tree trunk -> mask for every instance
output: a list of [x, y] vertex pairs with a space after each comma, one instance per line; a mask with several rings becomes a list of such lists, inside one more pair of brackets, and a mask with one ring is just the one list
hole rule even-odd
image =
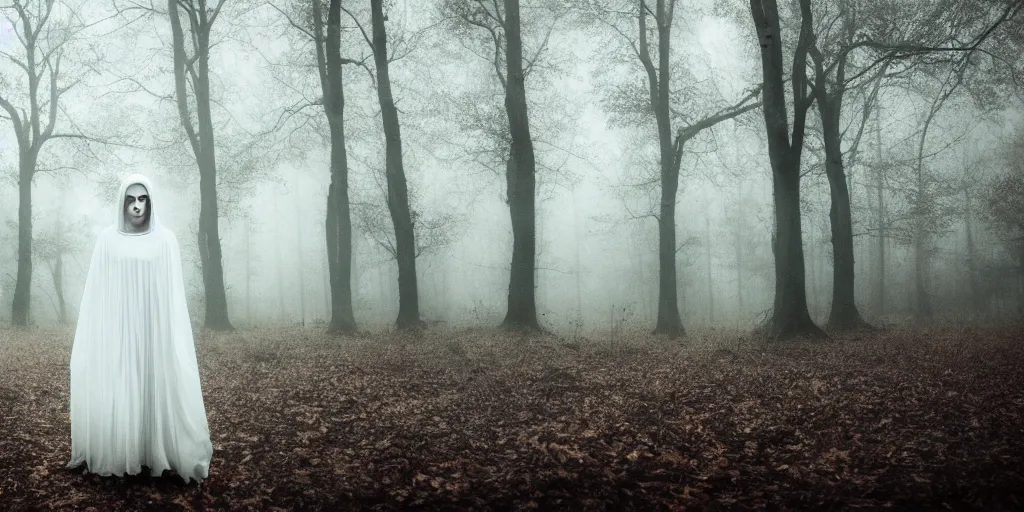
[[253, 325], [252, 312], [251, 292], [252, 274], [252, 270], [251, 266], [252, 262], [250, 236], [251, 225], [250, 220], [246, 217], [244, 226], [245, 230], [245, 256], [246, 264], [245, 268], [246, 282], [245, 298], [246, 306], [246, 320], [251, 327]]
[[[278, 314], [279, 324], [286, 324], [288, 320], [285, 307], [286, 299], [285, 294], [283, 274], [283, 258], [284, 244], [280, 243], [274, 244], [275, 254], [275, 266], [277, 287], [278, 303]], [[275, 193], [274, 198], [274, 218], [279, 219], [282, 217], [280, 209], [280, 198]], [[274, 234], [276, 240], [282, 240], [282, 235], [279, 221], [274, 223]]]
[[877, 105], [876, 120], [877, 125], [876, 136], [877, 186], [877, 199], [878, 209], [877, 213], [878, 233], [878, 274], [877, 299], [878, 321], [884, 323], [886, 295], [885, 291], [886, 277], [885, 273], [886, 263], [885, 244], [886, 234], [884, 185], [885, 179], [885, 164], [882, 160], [881, 127], [880, 121], [881, 113], [881, 105]]
[[538, 265], [544, 253], [544, 228], [545, 224], [542, 218], [544, 214], [543, 201], [536, 206], [535, 217], [535, 238], [536, 242], [535, 253], [538, 264], [534, 266], [534, 282], [536, 301], [536, 306], [540, 316], [544, 316], [545, 298], [542, 287]]
[[1018, 250], [1018, 292], [1017, 296], [1018, 316], [1024, 317], [1024, 246]]
[[513, 235], [513, 251], [511, 265], [507, 312], [502, 325], [508, 328], [540, 331], [537, 317], [533, 273], [536, 264], [535, 215], [535, 158], [528, 119], [520, 26], [519, 0], [505, 0], [506, 70], [507, 81], [505, 103], [511, 139], [511, 153], [507, 168], [508, 178], [508, 199]]
[[581, 241], [582, 231], [579, 220], [579, 211], [577, 197], [577, 192], [574, 188], [573, 193], [573, 205], [574, 223], [573, 223], [575, 239], [575, 300], [577, 308], [577, 329], [582, 330], [582, 321], [583, 317], [582, 308], [582, 273], [583, 271], [581, 263]]
[[667, 334], [671, 339], [686, 335], [679, 311], [679, 306], [677, 282], [676, 250], [675, 201], [678, 184], [678, 177], [666, 175], [663, 171], [661, 202], [658, 220], [659, 244], [659, 293], [657, 318], [654, 334]]
[[19, 185], [19, 206], [18, 215], [19, 223], [17, 276], [12, 307], [12, 324], [18, 326], [28, 326], [30, 318], [31, 288], [31, 282], [33, 266], [32, 257], [32, 182], [35, 166], [35, 153], [31, 151], [22, 151], [20, 156]]
[[932, 309], [925, 282], [925, 275], [928, 262], [927, 254], [926, 220], [922, 210], [928, 199], [923, 173], [923, 146], [932, 115], [929, 115], [922, 133], [919, 147], [916, 171], [917, 205], [915, 219], [914, 250], [914, 283], [916, 303], [916, 312], [919, 319], [929, 319], [932, 315]]
[[[198, 18], [191, 21], [193, 47], [199, 68], [193, 71], [190, 67], [193, 60], [186, 55], [184, 43], [185, 39], [178, 12], [178, 1], [168, 0], [168, 12], [171, 25], [176, 99], [180, 121], [188, 136], [200, 174], [200, 201], [199, 224], [197, 237], [205, 292], [205, 311], [204, 328], [221, 331], [234, 330], [229, 320], [223, 272], [218, 220], [215, 144], [210, 106], [209, 64], [210, 34], [211, 27], [207, 9], [196, 9]], [[195, 78], [192, 84], [194, 94], [198, 131], [193, 128], [191, 119], [186, 82], [186, 67]]]
[[806, 73], [807, 51], [812, 29], [811, 11], [809, 0], [800, 0], [801, 14], [801, 29], [795, 52], [792, 73], [794, 120], [790, 140], [783, 76], [784, 67], [777, 6], [774, 0], [750, 0], [751, 13], [759, 38], [762, 62], [764, 114], [773, 178], [775, 230], [773, 244], [775, 267], [775, 296], [772, 315], [764, 327], [765, 334], [771, 338], [784, 338], [805, 335], [824, 338], [824, 333], [814, 323], [810, 317], [807, 304], [800, 206], [800, 159], [802, 151], [807, 110], [810, 106], [810, 99], [807, 95]]
[[680, 304], [676, 258], [677, 250], [675, 213], [681, 160], [685, 143], [705, 129], [758, 107], [759, 103], [745, 104], [753, 95], [749, 95], [738, 104], [698, 121], [679, 130], [674, 139], [670, 116], [670, 48], [674, 1], [658, 0], [655, 14], [658, 36], [658, 64], [656, 68], [652, 60], [647, 41], [647, 14], [649, 10], [645, 0], [640, 0], [638, 7], [638, 26], [639, 42], [637, 54], [646, 72], [649, 89], [649, 104], [656, 120], [659, 144], [661, 197], [658, 219], [659, 241], [659, 281], [658, 316], [654, 332], [674, 338], [685, 335], [679, 309]]
[[855, 302], [855, 262], [850, 191], [844, 167], [841, 145], [840, 120], [841, 88], [833, 96], [822, 101], [820, 95], [817, 103], [824, 130], [826, 161], [826, 173], [829, 183], [831, 206], [829, 214], [833, 249], [833, 290], [829, 317], [826, 326], [832, 330], [855, 330], [869, 327], [862, 318]]
[[807, 280], [808, 300], [808, 310], [811, 317], [813, 319], [818, 308], [817, 286], [818, 284], [817, 269], [815, 253], [817, 241], [815, 235], [815, 227], [812, 222], [808, 235], [809, 237], [808, 244], [809, 254], [808, 254], [806, 267], [808, 270]]
[[301, 325], [305, 326], [306, 314], [305, 271], [303, 239], [302, 234], [302, 227], [305, 223], [303, 222], [300, 195], [299, 191], [301, 185], [297, 176], [296, 179], [294, 199], [296, 215], [296, 258], [299, 288], [298, 293], [299, 297]]
[[965, 205], [965, 228], [967, 256], [968, 278], [971, 296], [971, 304], [973, 316], [977, 319], [982, 313], [982, 306], [978, 281], [975, 243], [973, 238], [972, 213], [972, 204], [971, 187], [966, 183], [964, 187]]
[[777, 227], [773, 247], [776, 271], [775, 297], [769, 333], [774, 337], [784, 338], [805, 334], [817, 336], [823, 335], [810, 317], [807, 301], [800, 206], [799, 169], [799, 162], [789, 162], [785, 165], [798, 171], [774, 173], [775, 222]]
[[713, 327], [715, 323], [715, 314], [714, 295], [713, 284], [711, 250], [711, 239], [710, 218], [706, 216], [705, 221], [706, 235], [707, 239], [706, 248], [707, 274], [708, 297], [709, 305], [708, 309], [709, 313], [708, 321], [709, 327]]
[[208, 161], [210, 166], [208, 171], [201, 171], [200, 185], [201, 205], [199, 219], [200, 252], [202, 265], [206, 302], [204, 327], [217, 331], [229, 331], [234, 329], [229, 320], [222, 262], [222, 253], [219, 232], [217, 207], [216, 180], [211, 154]]
[[644, 0], [640, 0], [638, 12], [638, 30], [640, 41], [639, 56], [647, 74], [650, 93], [650, 105], [655, 117], [659, 141], [661, 196], [658, 220], [659, 244], [659, 294], [657, 319], [654, 333], [668, 335], [671, 339], [686, 335], [679, 311], [676, 259], [676, 235], [675, 210], [678, 187], [678, 172], [674, 165], [675, 156], [669, 115], [670, 111], [670, 68], [671, 14], [664, 0], [657, 0], [655, 20], [658, 32], [658, 66], [656, 70], [648, 49], [646, 17], [648, 8]]
[[63, 284], [63, 260], [62, 256], [59, 252], [56, 256], [53, 268], [53, 281], [58, 300], [59, 310], [59, 321], [61, 325], [66, 325], [68, 322], [67, 310]]
[[400, 124], [391, 89], [384, 14], [381, 0], [371, 0], [372, 34], [374, 59], [377, 72], [377, 89], [386, 141], [386, 176], [388, 188], [388, 205], [395, 231], [398, 270], [399, 310], [396, 324], [399, 329], [417, 328], [424, 325], [420, 318], [418, 298], [414, 225], [410, 209], [406, 178], [404, 172]]
[[737, 315], [742, 316], [744, 312], [743, 287], [743, 269], [742, 240], [742, 234], [739, 225], [737, 225], [734, 237], [734, 244], [736, 263], [736, 277], [737, 283], [736, 287], [737, 299]]
[[[58, 301], [58, 319], [61, 325], [66, 325], [68, 321], [67, 309], [63, 283], [64, 274], [63, 255], [65, 246], [64, 239], [65, 234], [64, 231], [65, 226], [63, 219], [58, 219], [56, 231], [56, 240], [57, 250], [51, 272], [55, 291]], [[66, 199], [62, 193], [62, 201]]]
[[[824, 66], [823, 57], [814, 41], [809, 44], [809, 50], [814, 60], [815, 78], [815, 97], [822, 124], [826, 159], [825, 170], [829, 185], [831, 206], [829, 215], [833, 250], [833, 291], [827, 327], [831, 330], [855, 330], [869, 327], [861, 317], [855, 302], [855, 249], [853, 239], [853, 222], [850, 192], [852, 188], [852, 175], [847, 175], [843, 160], [842, 141], [843, 133], [840, 126], [841, 115], [846, 86], [845, 68], [848, 60], [844, 53], [834, 65], [836, 76], [831, 82]], [[850, 152], [854, 154], [870, 111], [866, 112]], [[868, 97], [867, 110], [877, 93], [879, 81], [875, 83], [875, 88]], [[844, 14], [843, 19], [844, 28], [850, 31], [849, 20]]]
[[331, 144], [330, 164], [331, 180], [327, 201], [325, 226], [331, 293], [331, 318], [328, 333], [350, 333], [356, 331], [352, 300], [351, 280], [352, 272], [352, 234], [351, 215], [348, 194], [348, 178], [347, 155], [344, 127], [344, 98], [341, 54], [340, 49], [340, 24], [341, 0], [331, 0], [328, 14], [327, 37], [323, 38], [322, 13], [319, 0], [313, 0], [313, 16], [317, 39], [317, 55], [325, 110], [330, 130]]

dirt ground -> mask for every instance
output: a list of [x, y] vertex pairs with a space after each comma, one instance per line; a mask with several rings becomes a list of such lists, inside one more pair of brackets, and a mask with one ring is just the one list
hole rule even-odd
[[0, 510], [755, 510], [1024, 510], [1024, 329], [950, 329], [887, 332], [815, 343], [766, 344], [737, 337], [701, 333], [679, 342], [642, 336], [606, 341], [569, 340], [552, 336], [526, 337], [487, 331], [332, 338], [308, 328], [198, 335], [197, 348], [214, 453], [209, 480], [187, 485], [172, 471], [161, 477], [101, 477], [64, 468], [70, 454], [69, 385], [70, 330], [0, 330]]

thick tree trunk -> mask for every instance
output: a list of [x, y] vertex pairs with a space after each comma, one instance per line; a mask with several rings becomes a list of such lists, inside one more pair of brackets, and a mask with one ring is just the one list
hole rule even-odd
[[377, 89], [386, 141], [386, 176], [388, 188], [388, 205], [395, 232], [398, 269], [399, 309], [396, 325], [400, 329], [418, 328], [424, 325], [420, 318], [418, 298], [414, 225], [410, 210], [406, 179], [404, 171], [399, 117], [392, 94], [386, 40], [385, 19], [381, 0], [371, 0], [372, 34], [374, 59], [377, 72]]
[[677, 282], [676, 249], [675, 203], [679, 177], [663, 172], [662, 177], [662, 195], [658, 220], [659, 234], [659, 293], [657, 318], [654, 334], [667, 334], [671, 339], [686, 335], [682, 324], [679, 308]]
[[18, 326], [28, 326], [30, 321], [31, 281], [33, 268], [32, 255], [32, 182], [35, 166], [35, 155], [22, 153], [20, 158], [19, 185], [19, 208], [18, 212], [19, 226], [18, 264], [16, 281], [12, 307], [12, 324]]
[[664, 0], [657, 0], [655, 19], [658, 33], [658, 66], [656, 70], [648, 50], [646, 17], [649, 7], [641, 0], [639, 6], [638, 25], [640, 40], [640, 59], [647, 73], [650, 93], [650, 104], [655, 117], [659, 142], [661, 195], [658, 223], [659, 233], [659, 292], [657, 322], [653, 333], [667, 335], [672, 338], [686, 335], [679, 311], [676, 257], [676, 197], [678, 190], [678, 168], [674, 166], [675, 152], [669, 115], [670, 81], [671, 12]]
[[352, 268], [352, 234], [351, 215], [348, 194], [348, 176], [347, 155], [344, 125], [344, 97], [342, 67], [340, 48], [340, 24], [341, 0], [331, 0], [328, 13], [327, 37], [323, 39], [322, 14], [319, 0], [314, 0], [313, 5], [314, 24], [317, 37], [317, 54], [326, 113], [330, 130], [331, 144], [330, 164], [331, 180], [328, 194], [325, 226], [331, 289], [331, 317], [328, 333], [350, 333], [356, 331], [353, 309], [351, 284]]
[[[773, 187], [775, 202], [775, 223], [777, 227], [773, 247], [776, 272], [775, 298], [768, 332], [772, 337], [784, 338], [807, 334], [818, 336], [823, 334], [810, 317], [807, 301], [800, 206], [799, 172], [774, 173]], [[787, 167], [799, 169], [799, 162], [787, 162]]]
[[833, 289], [830, 313], [826, 326], [832, 330], [851, 330], [869, 328], [868, 324], [862, 319], [855, 301], [855, 262], [850, 193], [843, 162], [839, 121], [839, 107], [841, 99], [834, 97], [823, 102], [819, 96], [818, 106], [824, 128], [824, 135], [826, 158], [826, 174], [829, 182], [831, 205], [829, 216], [830, 220], [833, 250]]
[[347, 164], [343, 128], [339, 127], [332, 127], [331, 132], [332, 143], [331, 154], [331, 181], [327, 203], [326, 233], [328, 258], [331, 286], [331, 320], [328, 332], [336, 333], [354, 332], [356, 328], [353, 309], [351, 280], [352, 270], [352, 228], [348, 195]]
[[[229, 320], [223, 269], [218, 216], [215, 169], [210, 161], [210, 170], [201, 171], [200, 185], [201, 201], [199, 220], [199, 241], [206, 301], [204, 327], [217, 331], [229, 331], [234, 329]], [[207, 157], [212, 160], [212, 154]], [[210, 143], [212, 153], [212, 139]]]
[[764, 327], [764, 333], [771, 338], [785, 338], [803, 335], [824, 338], [824, 333], [811, 319], [807, 305], [800, 207], [800, 159], [802, 151], [807, 110], [811, 107], [806, 88], [806, 58], [813, 25], [809, 0], [800, 0], [801, 14], [801, 29], [795, 52], [791, 83], [794, 90], [792, 140], [789, 131], [783, 77], [782, 45], [777, 5], [774, 0], [750, 0], [751, 12], [761, 48], [763, 79], [764, 116], [773, 176], [773, 188], [775, 212], [775, 230], [773, 244], [775, 267], [775, 296], [772, 315]]
[[[833, 291], [827, 327], [831, 330], [850, 330], [870, 328], [862, 318], [855, 303], [855, 250], [853, 238], [853, 222], [850, 192], [852, 188], [852, 176], [847, 175], [843, 159], [842, 138], [840, 123], [846, 86], [845, 70], [847, 62], [845, 54], [834, 63], [835, 73], [834, 80], [830, 80], [817, 44], [812, 41], [809, 45], [809, 50], [814, 60], [815, 78], [815, 97], [822, 124], [826, 159], [825, 170], [829, 184], [831, 205], [829, 214], [833, 252]], [[854, 156], [869, 113], [869, 109], [865, 114], [851, 150]], [[875, 90], [869, 95], [867, 109], [877, 94], [879, 81], [875, 83]], [[843, 23], [845, 29], [850, 30], [850, 21], [844, 14]]]
[[540, 327], [537, 319], [534, 280], [534, 269], [536, 265], [535, 214], [535, 156], [529, 127], [522, 53], [519, 5], [518, 0], [505, 0], [506, 70], [507, 81], [505, 103], [511, 139], [511, 154], [507, 168], [508, 178], [508, 199], [513, 235], [513, 251], [511, 265], [507, 312], [502, 325], [508, 328], [539, 331]]

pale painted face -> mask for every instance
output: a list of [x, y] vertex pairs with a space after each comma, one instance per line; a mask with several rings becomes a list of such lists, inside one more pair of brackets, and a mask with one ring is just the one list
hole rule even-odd
[[150, 216], [149, 211], [150, 205], [148, 192], [144, 186], [140, 184], [134, 184], [129, 186], [126, 192], [124, 206], [124, 212], [126, 223], [126, 227], [136, 232], [145, 231], [148, 227]]

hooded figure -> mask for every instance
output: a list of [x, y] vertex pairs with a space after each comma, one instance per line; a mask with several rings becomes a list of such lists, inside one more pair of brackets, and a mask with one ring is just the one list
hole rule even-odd
[[207, 478], [212, 455], [212, 450], [184, 284], [178, 243], [174, 234], [160, 224], [154, 206], [155, 190], [147, 177], [135, 173], [122, 182], [115, 207], [115, 223], [98, 236], [85, 285], [70, 362], [71, 469], [86, 462], [89, 471], [104, 476], [140, 473], [145, 465], [153, 476], [160, 476], [165, 469], [175, 470], [186, 482]]

